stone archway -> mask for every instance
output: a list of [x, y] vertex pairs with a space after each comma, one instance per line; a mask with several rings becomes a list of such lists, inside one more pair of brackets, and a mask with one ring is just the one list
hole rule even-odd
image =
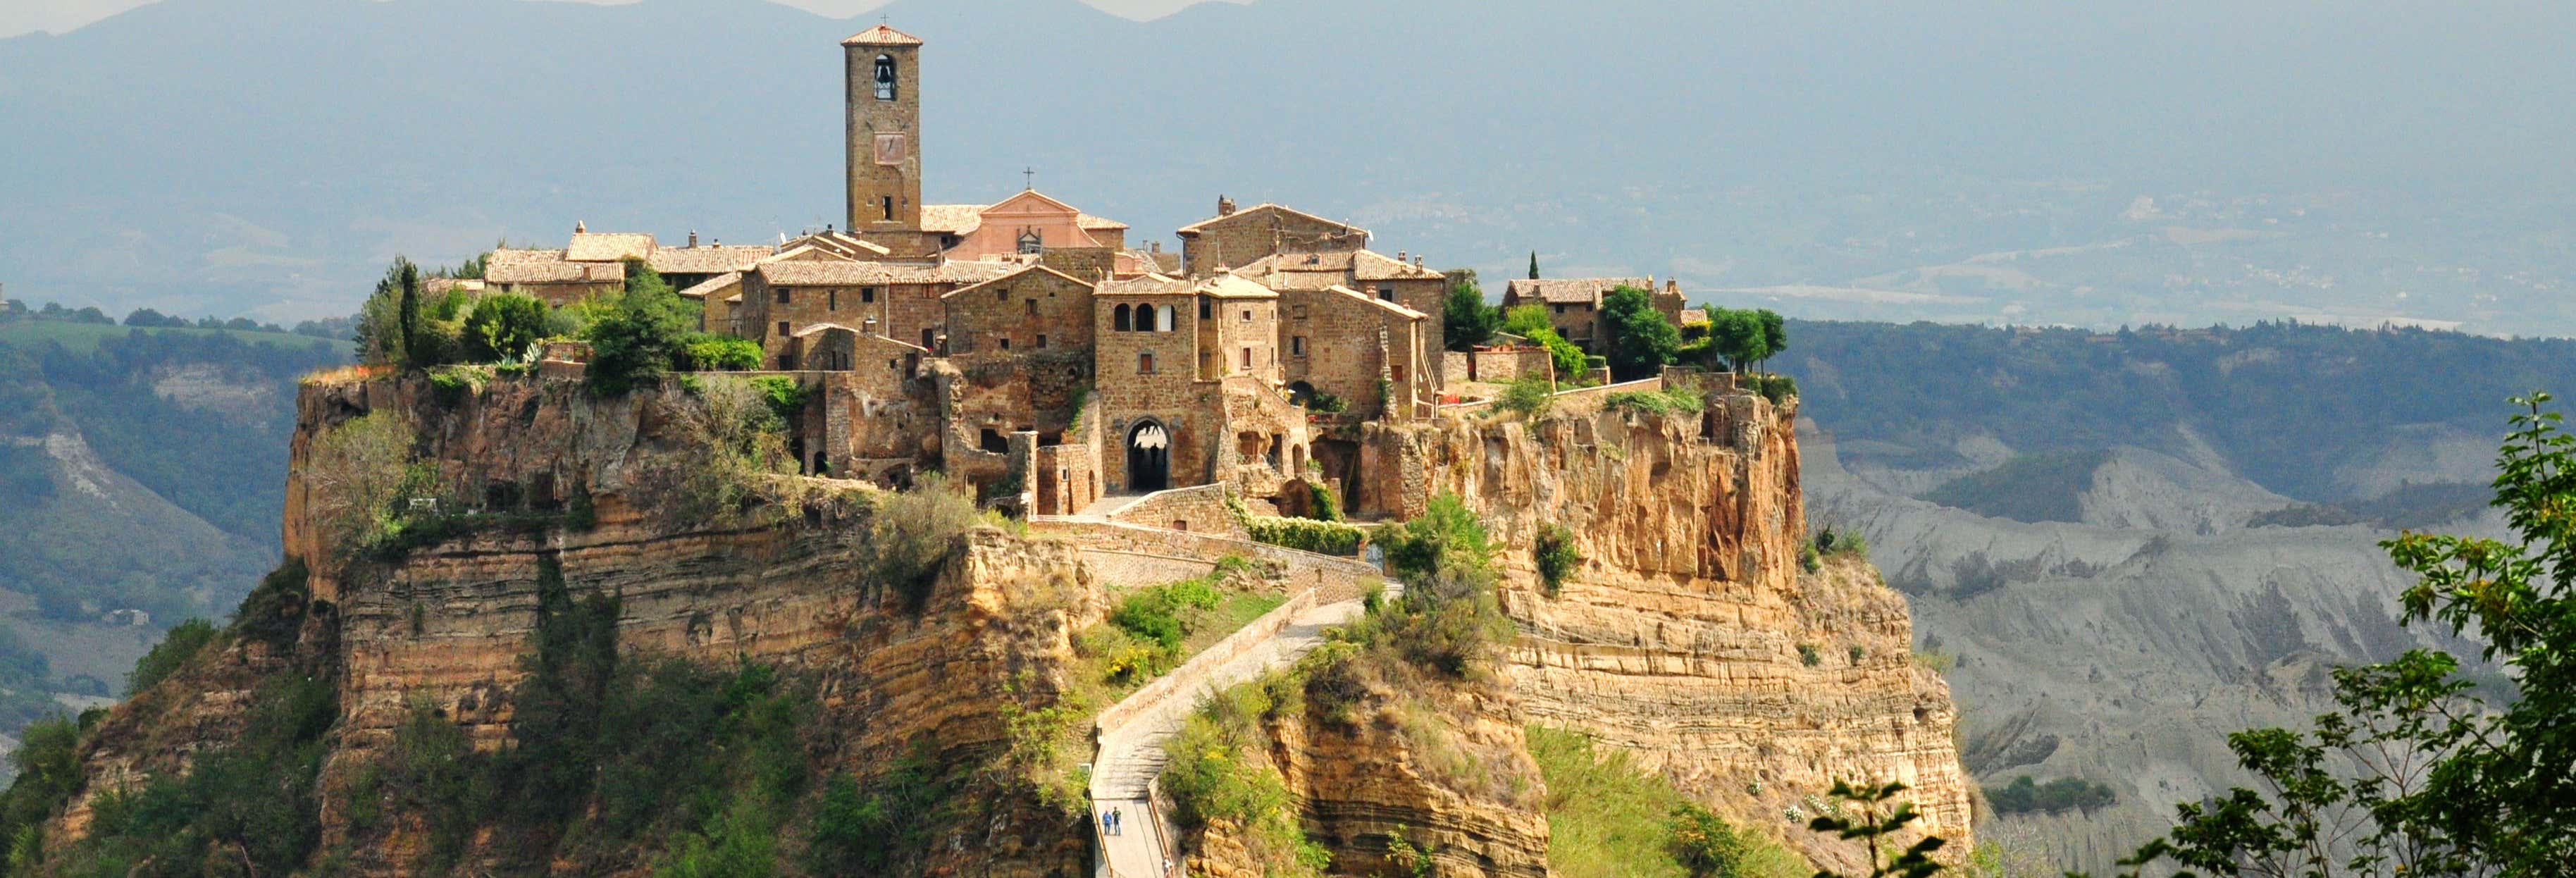
[[1132, 491], [1158, 491], [1170, 487], [1169, 469], [1171, 438], [1169, 431], [1157, 421], [1149, 418], [1139, 420], [1130, 429], [1125, 445], [1126, 451], [1127, 487]]

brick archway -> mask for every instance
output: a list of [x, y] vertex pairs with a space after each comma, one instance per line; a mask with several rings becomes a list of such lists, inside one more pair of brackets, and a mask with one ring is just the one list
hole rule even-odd
[[1157, 420], [1147, 418], [1139, 420], [1130, 427], [1125, 444], [1127, 484], [1130, 491], [1151, 491], [1164, 490], [1170, 486], [1170, 455], [1172, 437], [1168, 429]]

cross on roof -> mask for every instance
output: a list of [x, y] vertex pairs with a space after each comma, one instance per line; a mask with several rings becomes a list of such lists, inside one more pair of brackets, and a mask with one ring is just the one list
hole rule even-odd
[[1024, 167], [1024, 190], [1033, 190], [1033, 183], [1034, 171], [1033, 167]]

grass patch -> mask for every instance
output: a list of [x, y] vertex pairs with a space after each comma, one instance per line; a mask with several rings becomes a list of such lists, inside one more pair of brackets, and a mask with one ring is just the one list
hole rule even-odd
[[1540, 767], [1549, 792], [1545, 808], [1550, 830], [1548, 857], [1551, 873], [1568, 878], [1648, 878], [1744, 875], [1748, 878], [1806, 878], [1813, 869], [1800, 857], [1767, 837], [1729, 824], [1697, 805], [1661, 776], [1637, 766], [1626, 751], [1600, 751], [1582, 734], [1541, 727], [1527, 729], [1528, 749]]
[[1651, 391], [1627, 391], [1608, 394], [1604, 402], [1606, 408], [1659, 415], [1679, 413], [1698, 413], [1703, 410], [1704, 401], [1698, 392], [1690, 388], [1677, 386]]

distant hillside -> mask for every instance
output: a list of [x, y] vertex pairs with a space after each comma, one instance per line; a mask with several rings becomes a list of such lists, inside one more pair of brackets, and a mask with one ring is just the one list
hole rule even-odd
[[[141, 329], [51, 321], [0, 322], [0, 531], [10, 535], [0, 542], [0, 669], [14, 642], [43, 657], [45, 667], [24, 688], [88, 696], [122, 694], [124, 673], [161, 630], [188, 617], [220, 618], [277, 560], [287, 434], [293, 423], [294, 381], [304, 372], [344, 361], [347, 343], [301, 335], [200, 329]], [[0, 732], [12, 732], [40, 708], [0, 706]], [[142, 610], [147, 620], [109, 615], [120, 610]], [[0, 671], [0, 688], [19, 686]]]
[[2408, 584], [2375, 544], [2403, 527], [2494, 535], [2487, 484], [2514, 394], [2576, 391], [2576, 343], [2272, 324], [2237, 330], [2091, 332], [1857, 323], [1792, 323], [1790, 350], [1777, 359], [1802, 387], [1802, 465], [1811, 521], [1860, 530], [1890, 584], [1909, 595], [1919, 650], [1936, 655], [1963, 709], [1963, 764], [1991, 794], [2009, 798], [2019, 778], [2087, 793], [2086, 807], [2001, 814], [1978, 838], [2039, 847], [2062, 867], [2096, 871], [2169, 824], [2172, 806], [2243, 782], [2224, 734], [2255, 725], [2299, 725], [2327, 706], [2320, 680], [2336, 664], [2385, 659], [2413, 646], [2463, 647], [2428, 626], [2397, 626], [2396, 594]]
[[[1382, 246], [1511, 277], [1535, 249], [1549, 274], [1678, 275], [1694, 293], [1731, 289], [1795, 316], [2080, 324], [2245, 322], [2264, 317], [2457, 321], [2477, 331], [2576, 334], [2576, 300], [2563, 292], [2576, 172], [2558, 147], [2576, 138], [2576, 65], [2490, 63], [2551, 56], [2576, 22], [2571, 4], [2381, 5], [2362, 15], [2325, 3], [2176, 2], [2109, 13], [2088, 4], [1872, 4], [1866, 12], [1773, 3], [1501, 0], [1289, 0], [1203, 4], [1154, 22], [1128, 22], [1069, 0], [900, 0], [872, 13], [928, 40], [922, 86], [926, 192], [937, 201], [989, 201], [1017, 191], [1032, 166], [1037, 187], [1156, 239], [1211, 212], [1217, 196], [1279, 201], [1371, 228]], [[392, 254], [445, 263], [508, 239], [557, 243], [573, 226], [764, 241], [841, 215], [840, 38], [864, 26], [756, 0], [654, 0], [618, 5], [488, 0], [166, 0], [67, 34], [0, 39], [0, 130], [11, 134], [0, 185], [0, 277], [17, 297], [284, 319], [346, 313]]]

